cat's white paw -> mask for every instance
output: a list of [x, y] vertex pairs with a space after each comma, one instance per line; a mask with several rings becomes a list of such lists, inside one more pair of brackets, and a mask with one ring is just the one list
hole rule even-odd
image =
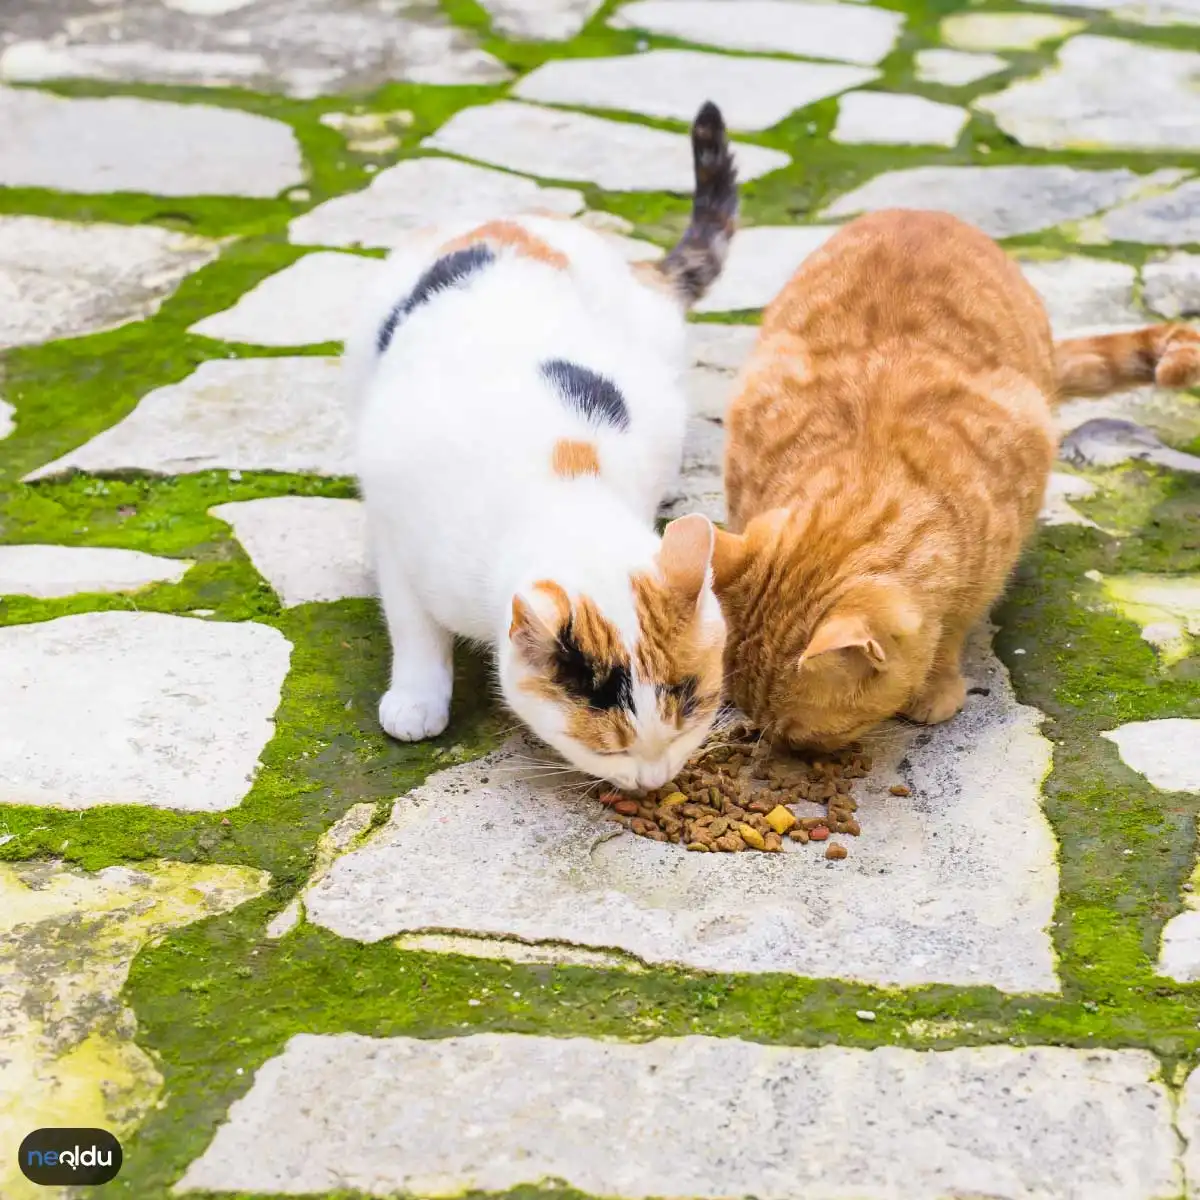
[[449, 720], [450, 698], [449, 689], [435, 691], [400, 687], [393, 687], [384, 694], [379, 704], [379, 720], [384, 730], [395, 739], [408, 742], [434, 737], [446, 730]]

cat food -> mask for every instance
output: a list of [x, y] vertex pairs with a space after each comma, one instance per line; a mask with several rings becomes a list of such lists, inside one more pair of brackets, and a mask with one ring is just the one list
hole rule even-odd
[[891, 786], [889, 790], [892, 795], [899, 797], [906, 797], [911, 795], [911, 789], [904, 785], [900, 784], [896, 784]]
[[[854, 815], [858, 807], [851, 791], [853, 780], [866, 776], [871, 762], [855, 747], [813, 761], [788, 755], [772, 756], [771, 750], [757, 734], [740, 727], [726, 733], [721, 743], [701, 750], [667, 786], [643, 795], [628, 795], [614, 790], [599, 797], [611, 811], [609, 818], [639, 836], [676, 845], [695, 853], [756, 851], [766, 853], [782, 852], [785, 837], [798, 846], [826, 841], [833, 832], [859, 836], [862, 830]], [[802, 802], [825, 805], [826, 815], [799, 817], [790, 806]], [[825, 857], [836, 860], [847, 856], [846, 847], [830, 842]]]

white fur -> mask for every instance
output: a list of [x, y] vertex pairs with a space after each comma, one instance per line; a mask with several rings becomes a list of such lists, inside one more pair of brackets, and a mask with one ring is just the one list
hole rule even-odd
[[[629, 755], [597, 756], [567, 736], [560, 707], [518, 687], [528, 669], [509, 639], [513, 597], [519, 595], [535, 608], [542, 602], [530, 586], [539, 579], [553, 579], [571, 595], [588, 594], [633, 649], [638, 633], [630, 573], [654, 569], [659, 540], [652, 526], [657, 507], [679, 468], [686, 420], [683, 311], [670, 297], [637, 282], [624, 259], [602, 236], [575, 223], [523, 217], [522, 226], [569, 257], [565, 271], [496, 246], [497, 259], [462, 287], [444, 290], [403, 320], [382, 357], [374, 341], [387, 314], [438, 256], [438, 247], [474, 226], [445, 227], [393, 255], [360, 330], [347, 347], [347, 372], [355, 396], [357, 463], [381, 594], [393, 648], [392, 684], [380, 703], [380, 723], [401, 741], [437, 735], [448, 725], [453, 634], [496, 646], [500, 682], [507, 702], [534, 731], [581, 769], [627, 787], [656, 787], [672, 778], [708, 732], [703, 727], [682, 737], [661, 727], [652, 687], [635, 679], [638, 741]], [[629, 429], [593, 424], [568, 408], [539, 374], [540, 362], [563, 358], [607, 376], [621, 390], [630, 413]], [[598, 447], [600, 478], [561, 479], [551, 469], [553, 443], [562, 438], [588, 440]], [[700, 599], [705, 622], [721, 624], [719, 609], [707, 585]]]

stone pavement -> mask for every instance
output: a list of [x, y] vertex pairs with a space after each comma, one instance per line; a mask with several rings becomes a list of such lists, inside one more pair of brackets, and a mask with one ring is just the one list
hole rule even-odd
[[141, 1198], [545, 1194], [832, 1200], [1186, 1200], [1200, 1195], [1200, 507], [1200, 401], [1152, 391], [1062, 406], [1063, 448], [1036, 541], [971, 653], [969, 706], [948, 726], [888, 730], [858, 791], [861, 834], [840, 863], [791, 842], [783, 855], [705, 856], [625, 835], [578, 789], [530, 764], [538, 756], [494, 705], [487, 663], [463, 651], [451, 729], [427, 746], [392, 744], [375, 725], [387, 657], [347, 455], [336, 353], [383, 252], [433, 222], [549, 208], [603, 230], [631, 261], [659, 256], [686, 224], [690, 163], [685, 124], [706, 97], [721, 103], [737, 141], [745, 226], [691, 329], [693, 415], [683, 471], [663, 514], [701, 509], [721, 519], [721, 413], [761, 308], [801, 261], [850, 215], [896, 204], [951, 209], [1003, 240], [1046, 301], [1058, 334], [1200, 315], [1200, 6], [1193, 0], [1081, 0], [1073, 7], [717, 0], [9, 0], [0, 32], [0, 1168], [1, 1200], [51, 1195], [18, 1174], [15, 1148], [37, 1126], [107, 1127], [123, 1140], [125, 1167], [100, 1194]]

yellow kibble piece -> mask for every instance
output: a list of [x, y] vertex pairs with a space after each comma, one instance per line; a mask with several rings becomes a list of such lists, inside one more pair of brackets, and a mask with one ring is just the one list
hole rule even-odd
[[782, 805], [778, 805], [767, 814], [765, 818], [777, 834], [781, 836], [787, 832], [797, 824], [797, 819], [791, 811]]
[[763, 850], [765, 847], [765, 841], [763, 835], [749, 825], [743, 824], [738, 825], [738, 833], [744, 842], [748, 845], [758, 850]]
[[683, 792], [675, 791], [666, 796], [660, 803], [664, 806], [670, 806], [683, 804], [688, 802], [688, 798]]

